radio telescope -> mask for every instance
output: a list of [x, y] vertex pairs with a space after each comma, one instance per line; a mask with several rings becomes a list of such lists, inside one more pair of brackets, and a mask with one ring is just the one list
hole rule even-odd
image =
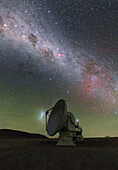
[[49, 136], [53, 136], [57, 133], [59, 133], [58, 142], [57, 141], [57, 146], [76, 146], [76, 142], [81, 140], [83, 139], [82, 132], [82, 128], [80, 128], [79, 123], [79, 119], [77, 119], [77, 123], [75, 123], [75, 119], [74, 115], [70, 112], [67, 111], [67, 105], [65, 100], [61, 99], [55, 105], [55, 106], [50, 109], [46, 111], [46, 130]]

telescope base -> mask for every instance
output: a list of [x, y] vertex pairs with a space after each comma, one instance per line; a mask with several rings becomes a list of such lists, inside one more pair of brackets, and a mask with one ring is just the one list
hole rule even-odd
[[58, 139], [57, 146], [76, 146], [75, 141], [74, 143], [74, 138], [76, 135], [76, 133], [72, 131], [66, 131], [58, 133], [60, 134]]

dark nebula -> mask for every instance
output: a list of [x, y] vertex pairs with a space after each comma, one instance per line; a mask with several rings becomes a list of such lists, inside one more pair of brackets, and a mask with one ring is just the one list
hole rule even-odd
[[0, 128], [9, 128], [45, 134], [45, 111], [52, 107], [60, 98], [66, 99], [68, 106], [68, 110], [72, 112], [79, 119], [84, 131], [84, 136], [117, 136], [118, 126], [118, 42], [118, 0], [101, 1], [85, 0], [64, 0], [66, 1], [46, 0], [43, 1], [39, 0], [2, 0], [0, 3], [0, 83]]

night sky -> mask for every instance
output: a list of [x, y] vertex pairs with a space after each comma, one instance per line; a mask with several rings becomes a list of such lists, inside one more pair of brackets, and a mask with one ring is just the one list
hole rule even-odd
[[45, 111], [51, 108], [61, 97], [67, 101], [68, 111], [71, 111], [80, 122], [80, 125], [84, 128], [83, 136], [118, 136], [118, 0], [1, 0], [0, 3], [0, 129], [6, 128], [15, 129], [37, 133], [46, 134], [45, 127]]

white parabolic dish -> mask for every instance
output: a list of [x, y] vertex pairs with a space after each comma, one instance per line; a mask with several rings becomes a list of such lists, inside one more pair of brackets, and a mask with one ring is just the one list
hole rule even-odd
[[55, 105], [53, 109], [50, 114], [48, 121], [47, 127], [47, 131], [48, 135], [52, 136], [56, 134], [58, 131], [64, 127], [67, 120], [67, 108], [66, 101], [62, 99], [58, 101]]

